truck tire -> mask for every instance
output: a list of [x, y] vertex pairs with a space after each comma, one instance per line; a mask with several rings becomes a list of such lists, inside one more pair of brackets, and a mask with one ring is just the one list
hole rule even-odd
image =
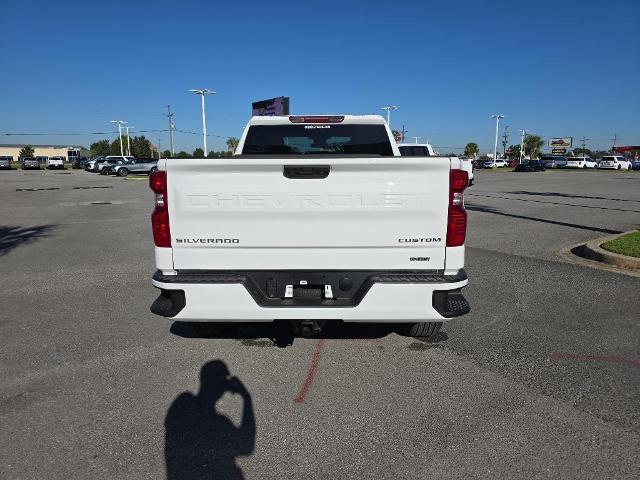
[[122, 177], [126, 177], [127, 176], [129, 172], [128, 169], [123, 167], [118, 170], [118, 176]]
[[442, 322], [421, 322], [404, 325], [401, 329], [399, 333], [405, 336], [413, 337], [430, 338], [434, 338], [439, 332], [442, 326]]

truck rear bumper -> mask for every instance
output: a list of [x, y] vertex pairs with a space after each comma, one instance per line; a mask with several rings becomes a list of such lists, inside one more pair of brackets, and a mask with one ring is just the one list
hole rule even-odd
[[[151, 283], [162, 292], [150, 308], [153, 313], [180, 321], [229, 322], [270, 322], [274, 320], [316, 319], [321, 320], [342, 320], [346, 322], [399, 322], [444, 321], [467, 313], [471, 310], [460, 290], [469, 283], [463, 269], [455, 275], [446, 275], [437, 272], [403, 271], [370, 272], [360, 271], [334, 271], [227, 272], [182, 272], [177, 275], [164, 275], [157, 271]], [[294, 280], [304, 279], [311, 285], [331, 285], [335, 298], [308, 297], [283, 298], [286, 287], [293, 284]], [[352, 282], [340, 283], [346, 278]]]

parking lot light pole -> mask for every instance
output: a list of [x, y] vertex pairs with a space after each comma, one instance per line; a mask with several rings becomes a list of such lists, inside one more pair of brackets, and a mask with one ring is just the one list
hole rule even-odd
[[496, 120], [495, 139], [494, 146], [494, 150], [493, 165], [495, 168], [495, 165], [497, 158], [498, 133], [499, 131], [499, 123], [500, 119], [505, 117], [504, 115], [496, 114], [491, 116], [491, 118], [495, 118]]
[[523, 160], [523, 156], [524, 140], [526, 136], [527, 130], [523, 129], [520, 130], [521, 134], [521, 139], [519, 159], [519, 164], [521, 164]]
[[207, 151], [207, 137], [206, 124], [205, 101], [205, 95], [213, 95], [217, 92], [206, 89], [191, 89], [190, 91], [196, 94], [201, 96], [202, 121], [203, 136], [204, 156], [206, 157], [208, 152]]
[[397, 110], [398, 108], [398, 106], [392, 105], [388, 105], [390, 106], [385, 106], [380, 108], [387, 111], [387, 123], [389, 127], [390, 130], [391, 128], [391, 124], [390, 120], [391, 116], [391, 110]]
[[127, 155], [130, 156], [131, 156], [130, 144], [129, 129], [135, 129], [135, 127], [131, 126], [130, 126], [123, 127], [126, 129], [127, 143]]
[[112, 120], [111, 123], [117, 123], [118, 127], [119, 135], [120, 147], [121, 155], [124, 156], [123, 144], [122, 139], [122, 125], [127, 123], [126, 121], [116, 120]]

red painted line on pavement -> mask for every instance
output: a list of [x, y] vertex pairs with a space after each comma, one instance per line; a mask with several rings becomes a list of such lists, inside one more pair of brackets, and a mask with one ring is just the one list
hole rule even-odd
[[636, 368], [640, 368], [640, 361], [639, 361], [612, 356], [582, 355], [574, 354], [568, 354], [556, 352], [551, 355], [551, 359], [558, 360], [566, 360], [589, 361], [593, 360], [596, 361], [602, 361], [622, 364], [632, 366]]
[[294, 403], [303, 403], [310, 390], [314, 380], [319, 364], [321, 358], [321, 354], [325, 343], [325, 339], [319, 339], [316, 343], [314, 351], [308, 368], [306, 377], [300, 390], [294, 399]]

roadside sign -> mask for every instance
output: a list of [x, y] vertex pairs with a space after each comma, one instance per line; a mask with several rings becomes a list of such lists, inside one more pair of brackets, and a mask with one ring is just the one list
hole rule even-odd
[[252, 104], [252, 116], [276, 116], [289, 115], [289, 97], [278, 97], [270, 99], [254, 102]]
[[566, 153], [567, 149], [565, 148], [553, 148], [552, 150], [552, 154], [557, 155], [563, 155]]
[[572, 144], [572, 137], [564, 137], [560, 138], [550, 138], [549, 141], [549, 147], [554, 148], [571, 148]]

